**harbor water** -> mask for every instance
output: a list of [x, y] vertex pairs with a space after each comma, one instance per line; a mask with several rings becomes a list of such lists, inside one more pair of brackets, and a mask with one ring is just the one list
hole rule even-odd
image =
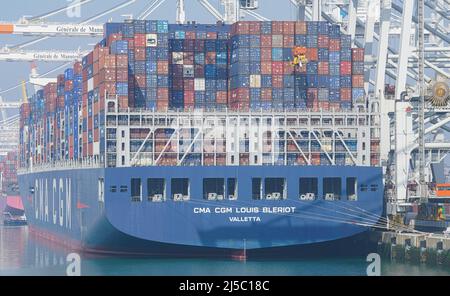
[[[208, 259], [180, 259], [100, 257], [87, 254], [81, 254], [81, 275], [169, 275], [179, 275], [183, 276], [200, 275], [220, 275], [224, 276], [247, 275], [286, 275], [290, 276], [303, 275], [329, 275], [333, 276], [344, 275], [354, 276], [365, 275], [368, 264], [365, 257], [334, 257], [307, 259], [285, 260], [254, 260], [242, 261], [218, 259], [214, 260]], [[0, 276], [45, 275], [65, 276], [68, 264], [66, 260], [67, 256], [71, 251], [52, 244], [47, 241], [32, 236], [29, 232], [27, 227], [10, 227], [0, 226]], [[381, 276], [399, 276], [403, 275], [424, 276], [450, 275], [450, 269], [437, 266], [433, 266], [393, 263], [386, 259], [381, 260]]]

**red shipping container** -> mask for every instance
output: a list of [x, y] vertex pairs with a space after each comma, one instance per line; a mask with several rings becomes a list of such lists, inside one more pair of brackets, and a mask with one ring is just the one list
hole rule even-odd
[[321, 48], [328, 48], [329, 46], [329, 36], [325, 35], [319, 35], [318, 38], [318, 47]]
[[249, 34], [249, 26], [248, 22], [244, 22], [240, 21], [241, 22], [237, 22], [232, 25], [232, 33], [239, 35], [244, 34]]
[[93, 64], [93, 75], [97, 75], [99, 73], [100, 67], [99, 61], [95, 61]]
[[134, 41], [135, 47], [146, 47], [146, 34], [135, 34], [134, 37]]
[[340, 74], [343, 75], [351, 75], [352, 71], [352, 63], [347, 61], [341, 61], [340, 64]]
[[118, 107], [122, 109], [125, 109], [129, 107], [130, 106], [129, 101], [129, 100], [128, 96], [119, 96], [118, 99]]
[[91, 52], [87, 55], [86, 60], [87, 58], [87, 63], [88, 65], [92, 65], [94, 61], [93, 58], [93, 52]]
[[128, 66], [128, 55], [115, 55], [116, 59], [116, 66], [119, 68], [127, 68]]
[[271, 75], [272, 73], [272, 63], [270, 62], [261, 62], [261, 74], [266, 75]]
[[272, 99], [272, 88], [262, 88], [261, 91], [261, 100], [266, 101], [271, 101]]
[[332, 51], [340, 51], [340, 39], [330, 39], [329, 42], [329, 50]]
[[204, 77], [204, 66], [202, 65], [194, 65], [194, 73], [195, 77]]
[[272, 73], [275, 75], [282, 75], [283, 73], [283, 62], [272, 62]]
[[157, 95], [157, 100], [160, 101], [167, 101], [168, 103], [169, 97], [169, 89], [167, 88], [158, 88]]
[[321, 75], [328, 75], [329, 73], [329, 63], [327, 62], [318, 62], [318, 74]]
[[78, 75], [82, 74], [82, 63], [80, 62], [75, 62], [74, 65], [74, 72], [77, 76]]
[[169, 73], [169, 68], [168, 61], [158, 61], [157, 64], [157, 74], [166, 75]]
[[88, 143], [88, 156], [93, 156], [93, 143]]
[[364, 75], [352, 75], [352, 87], [361, 88], [365, 87], [364, 86]]
[[307, 31], [307, 26], [305, 21], [297, 21], [295, 24], [295, 34], [302, 35], [306, 35]]
[[108, 36], [107, 42], [107, 46], [109, 47], [113, 41], [120, 40], [122, 40], [122, 34], [120, 33], [113, 33]]
[[306, 57], [308, 61], [317, 61], [318, 59], [318, 49], [316, 48], [306, 48]]
[[192, 90], [185, 90], [184, 93], [184, 102], [185, 106], [187, 104], [194, 104], [195, 100], [195, 95], [194, 97], [195, 92]]
[[127, 82], [128, 80], [128, 68], [117, 68], [116, 71], [116, 81], [119, 82]]
[[295, 26], [296, 22], [292, 21], [284, 21], [283, 24], [283, 33], [286, 35], [294, 35], [295, 33]]
[[340, 103], [338, 102], [329, 102], [329, 109], [332, 110], [336, 110], [334, 111], [340, 110]]
[[72, 91], [73, 87], [73, 80], [67, 80], [66, 82], [65, 80], [65, 85], [64, 90], [67, 91]]
[[284, 34], [283, 33], [283, 22], [281, 21], [272, 21], [272, 35]]
[[146, 76], [144, 75], [135, 75], [135, 82], [137, 87], [144, 89], [146, 88]]
[[288, 48], [294, 47], [294, 35], [284, 35], [283, 38], [283, 47]]
[[158, 99], [157, 104], [157, 110], [160, 111], [166, 111], [168, 110], [168, 106], [169, 106], [168, 100], [166, 101], [159, 101]]
[[99, 141], [99, 129], [97, 128], [95, 129], [94, 130], [94, 141], [97, 142]]
[[355, 61], [359, 61], [363, 62], [364, 60], [364, 49], [362, 48], [353, 48], [352, 51], [352, 60]]
[[206, 53], [205, 62], [207, 64], [216, 64], [216, 52], [208, 52]]
[[261, 23], [258, 21], [250, 21], [249, 24], [249, 34], [254, 34], [259, 35], [261, 31]]
[[209, 39], [217, 39], [217, 32], [207, 32], [207, 34], [206, 38]]
[[[116, 81], [116, 72], [115, 70], [107, 69], [102, 69], [99, 74], [99, 75], [94, 76], [94, 85], [98, 85], [100, 80], [101, 81], [104, 82], [112, 81]], [[97, 81], [98, 80], [99, 78], [99, 81]]]
[[283, 88], [283, 75], [272, 75], [272, 87], [275, 88]]
[[205, 47], [205, 43], [204, 40], [196, 40], [195, 43], [195, 52], [203, 52]]
[[191, 40], [196, 39], [196, 32], [192, 31], [186, 31], [185, 36], [186, 39], [190, 39]]
[[145, 61], [146, 59], [146, 48], [144, 47], [136, 47], [134, 51], [135, 51], [135, 60], [138, 61]]
[[270, 62], [272, 59], [272, 48], [261, 48], [261, 62]]
[[318, 89], [316, 88], [307, 88], [307, 102], [316, 101], [318, 100]]
[[[100, 74], [97, 74], [93, 76], [93, 78], [94, 88], [95, 88], [99, 85], [101, 81], [103, 82], [103, 80], [99, 80], [101, 79]], [[115, 81], [115, 74], [115, 70], [109, 70], [107, 71], [112, 71], [114, 74], [113, 73], [113, 78], [109, 81]], [[102, 71], [104, 71], [103, 69]]]
[[184, 79], [184, 89], [186, 90], [193, 91], [194, 89], [194, 79]]
[[231, 101], [234, 102], [247, 102], [250, 100], [250, 96], [249, 89], [247, 88], [236, 88], [238, 89], [233, 89], [231, 92]]
[[352, 99], [352, 92], [351, 88], [341, 88], [340, 91], [340, 95], [341, 101], [351, 101]]
[[[104, 56], [101, 56], [99, 59], [99, 64], [98, 62], [99, 68], [100, 69], [108, 69], [115, 68], [116, 66], [116, 57], [113, 55], [108, 55]], [[97, 63], [94, 63], [94, 68], [96, 64]]]
[[217, 91], [216, 94], [216, 102], [219, 104], [226, 104], [227, 102], [227, 91]]
[[330, 102], [328, 101], [319, 101], [318, 104], [319, 109], [324, 110], [329, 110], [330, 108]]
[[266, 48], [271, 48], [272, 46], [272, 35], [261, 35], [261, 51]]

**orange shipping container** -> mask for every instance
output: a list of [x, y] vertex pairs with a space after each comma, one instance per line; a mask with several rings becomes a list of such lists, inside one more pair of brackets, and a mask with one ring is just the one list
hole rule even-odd
[[340, 91], [340, 96], [342, 101], [351, 101], [352, 99], [352, 93], [351, 88], [341, 88]]
[[306, 35], [307, 31], [306, 21], [299, 21], [295, 23], [295, 34]]
[[307, 48], [306, 51], [306, 57], [308, 61], [317, 61], [318, 59], [318, 49], [316, 48]]
[[261, 52], [262, 54], [262, 49], [267, 48], [272, 48], [272, 36], [270, 35], [261, 35]]
[[318, 74], [321, 75], [328, 75], [329, 73], [329, 63], [327, 62], [318, 62]]
[[226, 104], [227, 102], [227, 91], [217, 91], [216, 96], [216, 102], [220, 104]]
[[116, 66], [119, 68], [123, 68], [128, 67], [128, 56], [126, 55], [115, 55], [116, 59]]
[[159, 74], [166, 75], [170, 72], [169, 71], [168, 61], [158, 61], [157, 64], [157, 73]]
[[329, 42], [329, 50], [332, 51], [340, 51], [340, 39], [330, 39]]
[[272, 35], [281, 34], [283, 34], [283, 22], [281, 21], [273, 21], [272, 24]]
[[158, 101], [168, 101], [169, 97], [169, 92], [168, 88], [158, 88], [157, 97]]
[[296, 22], [292, 21], [284, 21], [283, 24], [283, 33], [286, 35], [294, 35], [295, 33], [295, 26]]
[[364, 87], [364, 75], [352, 75], [352, 87], [355, 87], [360, 88]]
[[135, 34], [134, 37], [134, 43], [136, 47], [145, 47], [146, 45], [146, 34]]
[[271, 75], [272, 73], [272, 63], [270, 62], [262, 62], [261, 65], [261, 73], [264, 75]]

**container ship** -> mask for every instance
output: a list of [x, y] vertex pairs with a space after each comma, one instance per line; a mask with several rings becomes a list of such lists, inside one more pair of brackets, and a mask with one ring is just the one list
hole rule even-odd
[[209, 256], [242, 254], [271, 255], [297, 254], [342, 242], [348, 243], [377, 224], [383, 208], [382, 169], [379, 162], [379, 117], [378, 102], [365, 95], [364, 88], [364, 49], [352, 47], [350, 36], [341, 33], [341, 26], [324, 22], [278, 21], [265, 22], [243, 21], [232, 24], [171, 24], [162, 20], [130, 20], [123, 23], [105, 23], [104, 37], [89, 54], [35, 94], [21, 108], [19, 174], [19, 185], [32, 232], [80, 250], [103, 253], [184, 256]]

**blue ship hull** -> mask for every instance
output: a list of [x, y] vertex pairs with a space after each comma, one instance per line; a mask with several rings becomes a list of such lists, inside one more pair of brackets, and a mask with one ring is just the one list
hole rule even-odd
[[[62, 170], [19, 175], [19, 185], [30, 227], [48, 238], [86, 251], [110, 253], [183, 256], [216, 256], [234, 254], [247, 250], [247, 254], [264, 255], [274, 254], [279, 255], [310, 249], [322, 250], [319, 246], [326, 248], [335, 244], [347, 244], [363, 234], [375, 224], [383, 209], [382, 169], [378, 167], [332, 166], [264, 166], [260, 167], [244, 166], [200, 167], [148, 167]], [[172, 194], [170, 186], [166, 185], [167, 200], [163, 202], [147, 201], [146, 178], [164, 178], [167, 185], [172, 178], [190, 178], [190, 201], [176, 202], [169, 198]], [[203, 182], [204, 178], [237, 178], [238, 200], [209, 201], [203, 198]], [[252, 179], [256, 178], [285, 178], [287, 198], [283, 200], [252, 200]], [[323, 199], [323, 181], [325, 177], [342, 177], [342, 200], [328, 201]], [[314, 177], [318, 179], [318, 199], [311, 201], [300, 200], [299, 177]], [[142, 201], [132, 201], [129, 188], [131, 177], [143, 180]], [[346, 178], [357, 177], [357, 201], [349, 201], [346, 197]], [[104, 194], [99, 193], [99, 179], [104, 180]]]

